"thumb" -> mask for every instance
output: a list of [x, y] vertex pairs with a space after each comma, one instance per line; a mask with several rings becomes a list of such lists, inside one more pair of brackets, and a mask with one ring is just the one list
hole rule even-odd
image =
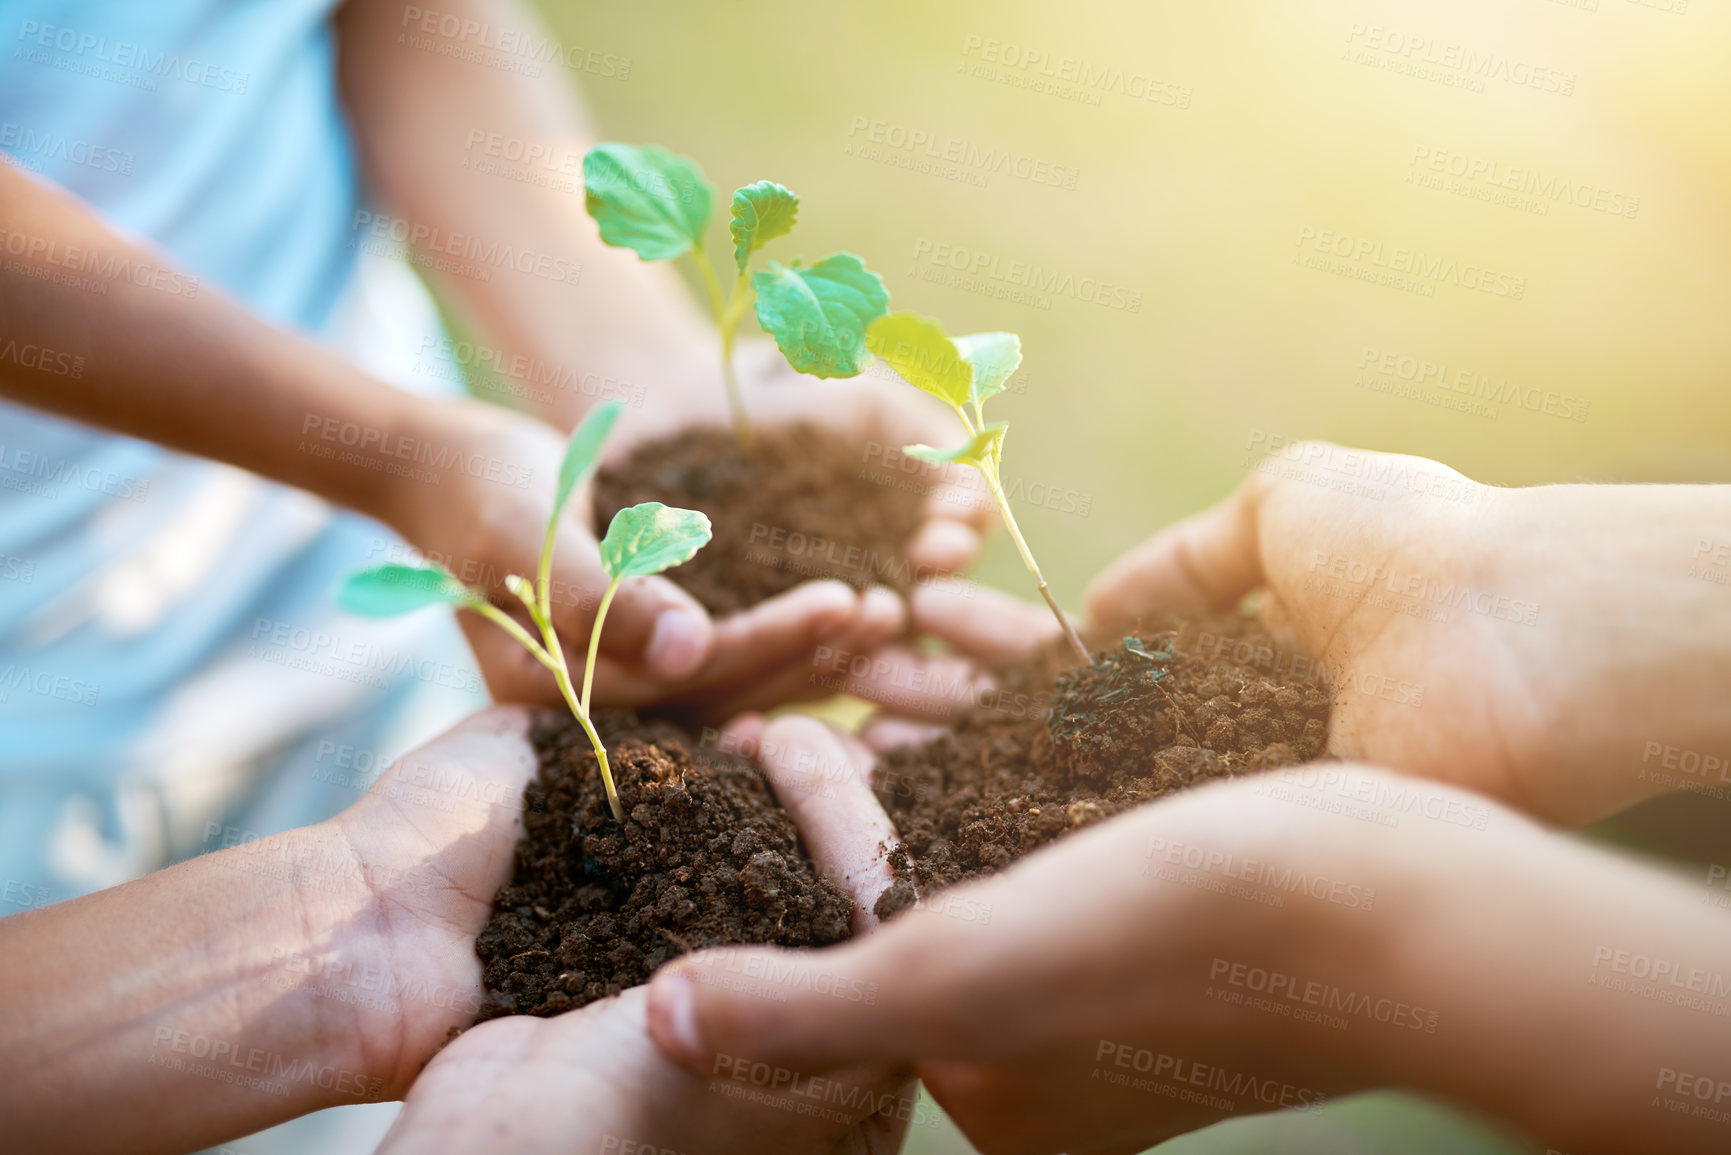
[[911, 976], [898, 943], [887, 946], [903, 919], [847, 946], [819, 951], [799, 951], [765, 947], [735, 947], [701, 952], [664, 967], [650, 983], [648, 1009], [649, 1033], [663, 1052], [686, 1068], [705, 1077], [729, 1062], [757, 1061], [805, 1072], [827, 1071], [868, 1061], [902, 1061], [932, 1043], [915, 1035], [927, 1018], [922, 997], [908, 986]]
[[1147, 614], [1158, 611], [1199, 613], [1227, 609], [1264, 581], [1258, 533], [1265, 486], [1263, 474], [1253, 472], [1228, 498], [1213, 507], [1170, 526], [1108, 565], [1091, 583], [1084, 598], [1091, 626], [1111, 630], [1133, 627]]

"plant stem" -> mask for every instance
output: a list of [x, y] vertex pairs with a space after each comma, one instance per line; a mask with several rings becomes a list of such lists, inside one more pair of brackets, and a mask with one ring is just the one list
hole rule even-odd
[[[592, 724], [587, 711], [587, 675], [584, 699], [580, 701], [573, 687], [563, 649], [550, 622], [543, 625], [544, 636], [547, 640], [546, 648], [551, 658], [546, 664], [552, 669], [557, 684], [567, 704], [589, 738], [595, 751], [609, 805], [616, 820], [623, 824], [624, 816], [611, 773], [607, 753]], [[592, 628], [591, 663], [594, 655], [593, 639], [599, 636], [600, 618], [599, 613]], [[606, 603], [612, 592], [611, 587], [601, 607], [601, 613], [605, 613]], [[524, 633], [517, 627], [518, 634]]]
[[590, 740], [595, 753], [611, 811], [615, 819], [623, 825], [625, 819], [623, 809], [616, 790], [605, 748], [585, 711], [581, 707], [571, 682], [568, 671], [562, 660], [559, 668], [555, 670], [555, 677], [564, 698]]
[[[580, 701], [573, 688], [561, 643], [545, 609], [540, 610], [538, 622], [545, 644], [540, 644], [514, 619], [483, 599], [470, 603], [471, 607], [501, 627], [553, 673], [561, 694], [591, 742], [596, 755], [609, 805], [616, 820], [623, 824], [624, 815], [611, 772], [606, 750], [588, 716], [589, 688], [601, 622], [619, 582], [616, 578], [603, 598], [593, 627], [583, 696]], [[552, 548], [556, 527], [555, 523], [550, 526], [541, 559], [539, 577], [535, 593], [540, 607], [550, 606], [549, 579]], [[530, 602], [531, 616], [537, 616], [537, 607]]]
[[[722, 372], [736, 438], [743, 453], [750, 453], [754, 446], [754, 434], [749, 422], [733, 366], [734, 331], [740, 311], [733, 308], [733, 303], [724, 299], [722, 289], [715, 270], [701, 246], [695, 246], [690, 252], [703, 279], [710, 302], [712, 315], [720, 337]], [[742, 273], [733, 296], [736, 302], [742, 300], [742, 290], [748, 283]]]
[[465, 604], [502, 628], [530, 652], [532, 656], [557, 674], [559, 667], [546, 650], [515, 620], [484, 599], [479, 598]]
[[1058, 622], [1065, 637], [1085, 665], [1092, 665], [1093, 661], [1089, 652], [1074, 629], [1057, 604], [1019, 528], [995, 470], [981, 469], [981, 473], [985, 478], [998, 504], [1006, 526], [1017, 547], [1025, 566], [1036, 581], [1039, 592]]
[[[469, 607], [500, 626], [553, 673], [562, 695], [591, 742], [595, 752], [611, 810], [616, 820], [623, 824], [625, 819], [612, 776], [606, 750], [587, 715], [586, 709], [589, 677], [586, 671], [584, 699], [581, 705], [572, 687], [562, 650], [549, 622], [543, 625], [544, 636], [548, 637], [548, 649], [539, 644], [513, 619], [482, 598], [470, 603]], [[612, 596], [612, 588], [603, 602], [601, 613], [605, 613], [606, 603]], [[594, 658], [593, 640], [590, 661], [592, 669]], [[599, 635], [599, 614], [594, 635]]]
[[588, 715], [594, 671], [596, 663], [603, 622], [614, 596], [622, 581], [622, 577], [614, 577], [601, 600], [593, 623], [585, 667], [581, 699], [581, 709], [584, 716]]
[[[538, 623], [545, 638], [551, 630], [550, 595], [551, 568], [558, 525], [558, 518], [550, 518], [546, 531], [538, 565], [535, 594], [539, 609]], [[553, 644], [549, 638], [549, 648]]]

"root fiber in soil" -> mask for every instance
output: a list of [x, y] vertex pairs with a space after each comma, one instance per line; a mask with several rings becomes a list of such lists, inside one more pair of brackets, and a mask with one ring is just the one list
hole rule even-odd
[[690, 561], [666, 574], [717, 616], [739, 611], [813, 578], [834, 578], [859, 589], [878, 583], [905, 593], [917, 578], [905, 556], [906, 544], [920, 522], [924, 498], [919, 481], [871, 468], [864, 447], [810, 424], [759, 430], [753, 452], [744, 456], [727, 430], [694, 429], [638, 447], [625, 461], [600, 473], [594, 490], [598, 524], [605, 526], [619, 509], [647, 501], [698, 509], [711, 517], [714, 539]]
[[546, 710], [537, 715], [531, 736], [540, 763], [538, 777], [525, 791], [524, 832], [516, 850], [514, 878], [495, 895], [493, 914], [477, 940], [486, 992], [479, 1020], [513, 1014], [554, 1015], [645, 982], [659, 966], [680, 954], [730, 942], [819, 947], [848, 937], [852, 902], [837, 886], [817, 874], [787, 813], [778, 806], [761, 774], [745, 758], [699, 745], [671, 722], [639, 720], [628, 714], [597, 714], [597, 730], [608, 749], [627, 823], [612, 819], [590, 742], [571, 716]]

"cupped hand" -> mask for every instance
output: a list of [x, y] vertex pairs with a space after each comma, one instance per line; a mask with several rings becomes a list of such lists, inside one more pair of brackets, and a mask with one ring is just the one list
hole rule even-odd
[[[602, 706], [680, 705], [717, 718], [778, 703], [777, 693], [798, 692], [810, 677], [812, 652], [821, 644], [870, 648], [901, 632], [905, 618], [901, 599], [881, 587], [858, 593], [839, 581], [810, 582], [718, 622], [666, 576], [627, 579], [621, 586], [605, 618], [593, 697]], [[548, 425], [490, 404], [471, 401], [432, 401], [418, 408], [426, 477], [400, 479], [389, 520], [414, 547], [528, 625], [527, 615], [504, 585], [509, 574], [534, 579], [565, 439]], [[567, 504], [555, 547], [551, 599], [552, 617], [573, 669], [581, 670], [595, 613], [609, 580], [600, 563], [592, 505], [585, 487]], [[473, 613], [458, 616], [495, 699], [555, 706], [563, 702], [550, 673], [501, 629]], [[628, 451], [628, 437], [608, 447], [610, 458]]]
[[576, 1151], [702, 1152], [706, 1155], [755, 1155], [770, 1151], [792, 1155], [894, 1155], [913, 1111], [905, 1088], [910, 1074], [877, 1064], [817, 1080], [721, 1059], [711, 1073], [695, 1074], [672, 1063], [650, 1042], [646, 1022], [647, 987], [636, 987], [620, 995], [550, 1019], [518, 1016], [487, 1022], [463, 1034], [433, 1059], [408, 1094], [404, 1109], [380, 1148], [381, 1155], [480, 1150], [501, 1155], [561, 1155]]
[[1709, 687], [1729, 684], [1731, 598], [1687, 572], [1702, 543], [1731, 518], [1731, 486], [1569, 486], [1505, 489], [1483, 486], [1429, 460], [1305, 443], [1268, 458], [1224, 503], [1160, 532], [1107, 568], [1087, 592], [1088, 613], [1099, 629], [1127, 629], [1154, 612], [1218, 612], [1260, 587], [1260, 617], [1289, 650], [1274, 663], [1290, 670], [1294, 658], [1319, 661], [1334, 694], [1329, 751], [1469, 787], [1551, 821], [1580, 826], [1687, 779], [1661, 770], [1653, 751], [1722, 749], [1731, 726]]
[[[645, 988], [638, 988], [552, 1019], [515, 1016], [474, 1026], [434, 1057], [408, 1093], [406, 1108], [381, 1149], [390, 1153], [480, 1149], [512, 1155], [579, 1150], [666, 1150], [716, 1152], [836, 1152], [882, 1155], [897, 1151], [914, 1111], [914, 1085], [907, 1065], [868, 1062], [816, 1081], [726, 1055], [713, 1056], [706, 1069], [693, 1074], [668, 1060], [648, 1039]], [[794, 819], [818, 869], [854, 897], [856, 933], [876, 925], [869, 906], [890, 879], [884, 851], [895, 835], [863, 776], [841, 774], [841, 748], [828, 749], [818, 762], [790, 756], [827, 733], [811, 720], [744, 718], [727, 733], [730, 742], [789, 754], [764, 759], [765, 776]], [[463, 909], [403, 909], [409, 923], [452, 923], [473, 964], [473, 921]], [[466, 863], [484, 887], [503, 877], [488, 855]], [[383, 810], [366, 819], [391, 832], [401, 816]], [[713, 974], [709, 980], [722, 985], [752, 985], [760, 980]]]
[[326, 823], [348, 852], [343, 876], [357, 880], [367, 901], [347, 911], [306, 969], [311, 976], [334, 975], [332, 994], [353, 994], [341, 1001], [353, 1018], [352, 1034], [366, 1070], [382, 1080], [387, 1096], [401, 1096], [452, 1029], [468, 1026], [483, 1003], [482, 969], [474, 941], [491, 915], [494, 892], [510, 878], [522, 825], [524, 790], [536, 776], [537, 760], [528, 736], [529, 711], [514, 706], [485, 709], [394, 762], [357, 803]]
[[[736, 374], [747, 414], [755, 429], [809, 423], [832, 431], [859, 446], [858, 468], [875, 470], [900, 461], [902, 447], [921, 442], [945, 448], [962, 443], [966, 435], [956, 415], [937, 400], [901, 380], [882, 363], [871, 363], [858, 377], [822, 380], [795, 372], [770, 340], [754, 338], [740, 341], [735, 353]], [[908, 544], [907, 558], [915, 571], [949, 575], [966, 569], [976, 557], [982, 536], [997, 520], [994, 500], [972, 471], [959, 467], [931, 468], [921, 465], [918, 472], [905, 475], [925, 488], [925, 520]], [[618, 440], [622, 449], [696, 425], [732, 428], [715, 358], [708, 351], [684, 364], [677, 381], [667, 382], [650, 405], [627, 412], [621, 421]]]
[[[1652, 1107], [1654, 1073], [1711, 1069], [1721, 1041], [1711, 1013], [1634, 998], [1612, 982], [1616, 943], [1705, 968], [1731, 938], [1731, 923], [1689, 914], [1700, 898], [1688, 884], [1545, 832], [1514, 813], [1466, 792], [1350, 764], [1326, 764], [1200, 787], [1078, 832], [992, 876], [941, 893], [868, 935], [817, 953], [734, 947], [687, 957], [663, 969], [650, 984], [649, 1023], [655, 1042], [689, 1069], [704, 1071], [722, 1054], [812, 1074], [871, 1061], [912, 1061], [936, 1098], [986, 1153], [1129, 1153], [1226, 1116], [1317, 1104], [1340, 1094], [1392, 1084], [1432, 1091], [1514, 1120], [1566, 1150], [1715, 1150], [1717, 1124]], [[807, 732], [781, 736], [784, 757], [820, 765], [836, 750]], [[823, 994], [816, 975], [842, 976], [879, 991], [869, 1004]], [[775, 973], [783, 990], [728, 989], [707, 976]]]

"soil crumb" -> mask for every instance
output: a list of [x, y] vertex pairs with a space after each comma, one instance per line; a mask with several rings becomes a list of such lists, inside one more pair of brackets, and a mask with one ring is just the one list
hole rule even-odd
[[818, 876], [786, 811], [779, 807], [760, 773], [742, 756], [702, 746], [671, 722], [638, 719], [625, 713], [597, 713], [597, 730], [607, 747], [627, 820], [623, 827], [612, 819], [592, 748], [577, 722], [566, 713], [541, 711], [530, 734], [539, 759], [539, 776], [525, 791], [524, 833], [516, 849], [514, 878], [495, 894], [493, 915], [477, 939], [486, 992], [479, 1021], [511, 1014], [555, 1015], [645, 982], [658, 967], [681, 954], [725, 943], [767, 943], [789, 947], [826, 945], [848, 937], [852, 902], [835, 884]]
[[1198, 621], [1167, 621], [1095, 650], [1096, 665], [1082, 669], [1067, 649], [1054, 646], [1034, 661], [996, 669], [998, 688], [964, 710], [953, 730], [923, 745], [891, 751], [880, 763], [875, 789], [904, 841], [891, 863], [900, 880], [879, 898], [874, 911], [885, 918], [913, 902], [913, 885], [923, 894], [999, 869], [1064, 834], [1187, 786], [1319, 758], [1325, 750], [1330, 700], [1319, 666], [1281, 651], [1256, 622], [1235, 616]]
[[834, 578], [859, 589], [880, 583], [905, 594], [920, 578], [905, 556], [906, 544], [920, 523], [929, 472], [904, 473], [886, 468], [886, 456], [813, 425], [760, 429], [752, 455], [744, 457], [729, 430], [696, 429], [640, 446], [623, 464], [601, 471], [594, 490], [598, 525], [605, 527], [619, 509], [650, 500], [699, 510], [711, 517], [714, 539], [690, 561], [666, 574], [715, 615], [732, 614], [813, 578]]

